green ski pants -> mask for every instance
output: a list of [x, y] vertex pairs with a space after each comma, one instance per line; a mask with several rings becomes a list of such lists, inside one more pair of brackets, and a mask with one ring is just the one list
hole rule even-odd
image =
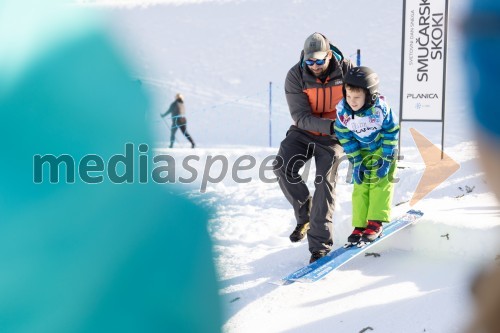
[[368, 168], [362, 184], [358, 184], [354, 181], [354, 187], [352, 195], [352, 225], [355, 227], [367, 227], [367, 220], [376, 220], [384, 222], [390, 222], [392, 200], [394, 189], [394, 175], [396, 167], [396, 161], [392, 162], [388, 175], [382, 178], [377, 177], [376, 173], [377, 169], [372, 167], [381, 156], [381, 148], [373, 153], [360, 151], [363, 158], [363, 164]]

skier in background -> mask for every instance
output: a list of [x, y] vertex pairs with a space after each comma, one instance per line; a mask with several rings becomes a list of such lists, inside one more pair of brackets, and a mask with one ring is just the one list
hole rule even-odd
[[[500, 114], [497, 106], [500, 87], [499, 75], [500, 71], [500, 64], [496, 61], [491, 61], [491, 54], [500, 54], [500, 3], [496, 0], [473, 0], [469, 15], [465, 20], [463, 27], [465, 39], [465, 47], [467, 59], [468, 81], [472, 94], [473, 112], [476, 122], [476, 134], [479, 151], [479, 158], [482, 164], [489, 185], [500, 201]], [[500, 264], [498, 260], [480, 274], [473, 285], [473, 293], [476, 305], [474, 319], [467, 333], [500, 333]]]
[[396, 152], [398, 143], [399, 125], [395, 121], [393, 113], [391, 109], [379, 93], [379, 77], [373, 70], [367, 67], [357, 67], [349, 70], [344, 79], [343, 98], [337, 106], [337, 119], [335, 123], [335, 131], [353, 167], [354, 188], [352, 195], [352, 223], [354, 230], [348, 238], [348, 245], [354, 245], [360, 242], [370, 242], [378, 238], [383, 229], [382, 223], [390, 221], [392, 199], [394, 190], [393, 177], [396, 166]]
[[[331, 44], [325, 36], [315, 32], [306, 39], [298, 62], [288, 72], [285, 84], [285, 91], [290, 113], [294, 123], [287, 132], [285, 139], [281, 142], [274, 166], [274, 172], [277, 176], [279, 185], [285, 196], [293, 207], [297, 224], [290, 237], [291, 242], [298, 242], [307, 235], [311, 255], [310, 262], [314, 262], [331, 251], [333, 243], [332, 236], [332, 224], [335, 205], [335, 192], [337, 171], [342, 149], [335, 135], [333, 127], [336, 116], [335, 106], [342, 97], [343, 76], [352, 65], [350, 61], [344, 58], [340, 50]], [[316, 168], [315, 189], [313, 198], [298, 171], [313, 157], [315, 158]]]
[[171, 114], [172, 123], [171, 124], [171, 131], [170, 144], [169, 148], [173, 147], [175, 140], [175, 135], [178, 128], [181, 130], [184, 135], [190, 142], [192, 146], [191, 148], [195, 148], [195, 144], [191, 136], [187, 131], [187, 120], [185, 114], [184, 96], [179, 93], [175, 94], [175, 100], [171, 104], [167, 111], [160, 116], [163, 118], [170, 114]]

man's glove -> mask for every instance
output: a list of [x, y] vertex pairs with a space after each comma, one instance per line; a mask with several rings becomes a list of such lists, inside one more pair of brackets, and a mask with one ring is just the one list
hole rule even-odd
[[388, 175], [393, 159], [392, 157], [381, 157], [377, 162], [377, 169], [376, 173], [379, 178], [382, 178]]

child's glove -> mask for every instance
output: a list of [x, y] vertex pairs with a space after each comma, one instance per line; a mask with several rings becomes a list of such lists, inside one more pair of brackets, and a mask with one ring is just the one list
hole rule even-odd
[[390, 157], [382, 157], [377, 161], [377, 165], [378, 169], [377, 169], [376, 173], [379, 178], [382, 178], [386, 176], [389, 172], [393, 159]]
[[353, 173], [352, 175], [353, 179], [357, 184], [361, 184], [363, 182], [364, 174], [361, 169], [362, 167], [362, 158], [361, 154], [357, 154], [359, 155], [351, 156], [353, 155], [348, 155], [348, 158], [350, 162], [353, 166]]
[[360, 161], [359, 164], [355, 165], [353, 169], [353, 177], [354, 181], [358, 184], [362, 184], [364, 179], [364, 175], [366, 170], [366, 168]]

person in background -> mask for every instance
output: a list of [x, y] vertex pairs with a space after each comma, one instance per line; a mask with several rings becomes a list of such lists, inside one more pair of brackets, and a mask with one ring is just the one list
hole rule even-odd
[[[335, 205], [335, 192], [337, 171], [342, 153], [342, 148], [334, 132], [334, 122], [336, 118], [336, 105], [342, 98], [342, 87], [344, 75], [352, 66], [351, 62], [343, 56], [342, 52], [323, 35], [317, 32], [307, 37], [298, 62], [288, 72], [285, 83], [285, 92], [290, 113], [294, 123], [288, 130], [285, 138], [281, 143], [273, 168], [282, 191], [293, 208], [297, 224], [290, 236], [291, 242], [298, 242], [307, 235], [311, 255], [309, 261], [313, 262], [329, 253], [332, 248], [332, 224]], [[315, 189], [313, 197], [298, 171], [314, 156], [316, 165]]]
[[[473, 110], [480, 161], [485, 172], [488, 184], [500, 201], [500, 113], [497, 107], [500, 88], [500, 63], [491, 60], [491, 54], [500, 54], [500, 2], [493, 0], [472, 0], [470, 11], [464, 22], [463, 29], [465, 40], [465, 50], [467, 61], [468, 81], [472, 95]], [[500, 333], [500, 263], [497, 257], [494, 263], [479, 274], [472, 287], [475, 306], [472, 323], [467, 331], [469, 333]]]
[[181, 128], [180, 129], [184, 135], [190, 142], [192, 146], [191, 148], [195, 148], [195, 144], [191, 136], [187, 131], [187, 122], [183, 95], [178, 92], [175, 96], [175, 100], [171, 104], [167, 111], [160, 116], [163, 118], [170, 114], [171, 114], [171, 121], [172, 119], [171, 127], [171, 131], [170, 144], [169, 148], [173, 148], [175, 140], [175, 136], [177, 129]]
[[348, 238], [348, 245], [355, 245], [361, 242], [365, 243], [374, 241], [382, 233], [383, 227], [382, 223], [390, 222], [392, 199], [394, 190], [393, 175], [396, 168], [396, 160], [395, 155], [397, 150], [399, 131], [399, 126], [394, 117], [392, 110], [379, 92], [379, 77], [372, 69], [363, 66], [350, 69], [344, 79], [343, 99], [337, 106], [337, 119], [335, 123], [335, 131], [349, 159], [353, 165], [353, 171], [354, 187], [352, 195], [352, 223], [354, 230]]

